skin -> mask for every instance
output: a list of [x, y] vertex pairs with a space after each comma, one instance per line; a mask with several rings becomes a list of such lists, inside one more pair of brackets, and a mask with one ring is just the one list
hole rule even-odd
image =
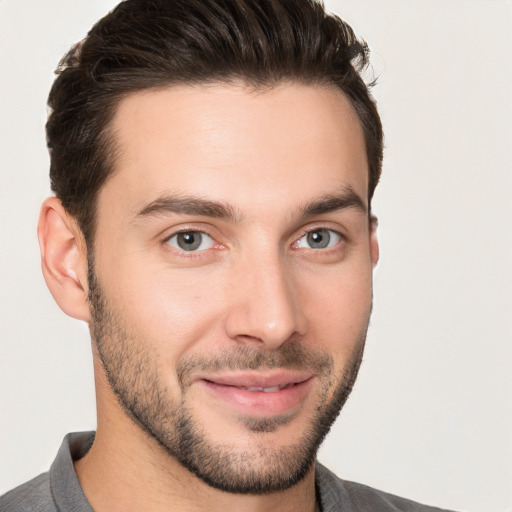
[[[133, 94], [122, 100], [112, 124], [119, 152], [114, 173], [100, 191], [94, 252], [95, 276], [119, 326], [134, 346], [143, 348], [167, 403], [185, 403], [194, 422], [204, 430], [207, 441], [219, 446], [229, 445], [232, 453], [244, 452], [264, 472], [269, 461], [260, 455], [263, 447], [275, 452], [301, 442], [319, 402], [328, 404], [364, 342], [371, 306], [373, 268], [378, 259], [378, 247], [367, 204], [368, 168], [362, 129], [348, 100], [335, 88], [284, 83], [270, 90], [251, 90], [241, 84], [175, 87]], [[98, 420], [96, 440], [88, 454], [74, 464], [84, 492], [96, 511], [233, 510], [315, 511], [314, 465], [300, 482], [285, 490], [262, 494], [233, 494], [209, 486], [186, 469], [128, 415], [108, 381], [98, 350], [88, 294], [87, 254], [80, 230], [54, 197], [43, 204], [39, 229], [44, 274], [53, 296], [66, 313], [90, 323], [93, 340]], [[305, 393], [284, 412], [290, 417], [269, 431], [255, 433], [247, 425], [283, 414], [267, 414], [260, 407], [239, 408], [205, 387], [204, 374], [193, 372], [185, 388], [178, 378], [180, 364], [198, 357], [211, 361], [220, 353], [260, 352], [268, 358], [294, 344], [305, 350], [327, 356], [333, 365], [329, 380], [319, 371], [311, 375]], [[222, 205], [234, 215], [221, 217], [211, 212], [177, 213], [162, 208], [162, 197], [204, 199]], [[178, 247], [176, 233], [182, 230], [207, 233], [200, 250], [186, 252]], [[328, 229], [332, 241], [327, 248], [311, 248], [308, 233]], [[335, 209], [325, 210], [325, 197], [340, 198]], [[304, 208], [314, 203], [324, 205], [305, 214]], [[265, 378], [272, 372], [265, 366], [256, 371]], [[115, 347], [115, 333], [110, 333], [108, 346]], [[142, 382], [149, 372], [141, 368]]]

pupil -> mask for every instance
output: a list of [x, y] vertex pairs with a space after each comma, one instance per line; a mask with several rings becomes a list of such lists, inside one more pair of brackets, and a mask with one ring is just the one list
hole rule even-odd
[[312, 231], [308, 236], [308, 242], [311, 248], [324, 248], [328, 246], [330, 240], [330, 236], [327, 230], [323, 229], [322, 230]]
[[178, 244], [181, 249], [188, 251], [195, 250], [200, 246], [201, 242], [201, 238], [202, 238], [200, 233], [190, 232], [186, 232], [178, 235]]

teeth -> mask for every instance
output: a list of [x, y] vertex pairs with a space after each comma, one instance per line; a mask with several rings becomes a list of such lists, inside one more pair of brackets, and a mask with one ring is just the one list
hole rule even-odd
[[270, 392], [276, 392], [289, 386], [282, 386], [284, 387], [278, 386], [273, 386], [271, 387], [249, 387], [245, 388], [246, 390], [251, 391], [256, 391], [269, 393]]

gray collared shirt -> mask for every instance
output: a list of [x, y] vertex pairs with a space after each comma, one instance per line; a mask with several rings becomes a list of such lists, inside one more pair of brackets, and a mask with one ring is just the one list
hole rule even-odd
[[[94, 512], [83, 492], [74, 469], [73, 461], [82, 457], [90, 448], [94, 439], [94, 432], [70, 433], [65, 438], [54, 462], [49, 471], [10, 491], [0, 498], [0, 512]], [[323, 512], [449, 512], [442, 509], [427, 506], [356, 483], [342, 480], [320, 464], [316, 463], [316, 485]]]

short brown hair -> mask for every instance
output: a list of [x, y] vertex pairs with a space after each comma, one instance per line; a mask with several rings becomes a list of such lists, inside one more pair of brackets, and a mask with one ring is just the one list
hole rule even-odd
[[371, 200], [381, 172], [383, 147], [382, 125], [375, 104], [360, 73], [368, 65], [368, 46], [356, 38], [351, 27], [338, 17], [326, 13], [321, 2], [314, 0], [124, 0], [111, 12], [95, 24], [84, 40], [73, 46], [60, 62], [48, 102], [51, 112], [46, 127], [51, 159], [50, 175], [52, 189], [70, 214], [75, 217], [87, 242], [91, 243], [94, 235], [97, 194], [115, 165], [115, 146], [109, 127], [119, 101], [131, 92], [176, 84], [242, 81], [254, 87], [270, 87], [284, 80], [308, 84], [331, 84], [339, 88], [350, 100], [358, 116], [364, 131], [369, 169], [368, 201]]

